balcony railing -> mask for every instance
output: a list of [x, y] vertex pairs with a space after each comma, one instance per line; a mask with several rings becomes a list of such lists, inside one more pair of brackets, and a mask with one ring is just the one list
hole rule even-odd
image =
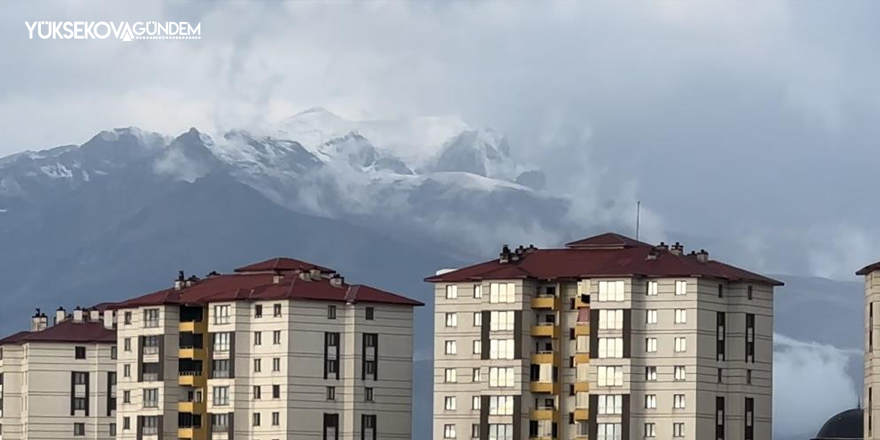
[[180, 371], [179, 374], [181, 376], [201, 376], [203, 372], [199, 371], [191, 370], [189, 371]]

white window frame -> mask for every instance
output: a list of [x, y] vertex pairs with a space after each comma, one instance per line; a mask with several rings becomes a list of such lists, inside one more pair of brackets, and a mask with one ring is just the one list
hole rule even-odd
[[457, 299], [457, 289], [458, 285], [452, 284], [446, 286], [446, 299]]
[[689, 283], [685, 280], [676, 280], [675, 283], [675, 295], [679, 296], [687, 294], [688, 284]]
[[655, 309], [648, 309], [650, 310], [646, 310], [646, 324], [657, 324], [658, 320], [658, 311]]
[[446, 313], [445, 316], [445, 326], [448, 327], [457, 327], [457, 313], [452, 312], [450, 313]]
[[446, 368], [444, 371], [445, 379], [444, 377], [445, 383], [456, 383], [457, 381], [457, 370], [454, 368]]
[[656, 409], [657, 407], [657, 398], [656, 394], [646, 394], [645, 397], [645, 409]]
[[657, 296], [658, 294], [658, 285], [659, 285], [657, 281], [648, 281], [646, 287], [646, 295], [649, 296]]
[[457, 345], [455, 340], [449, 340], [445, 341], [445, 354], [448, 355], [456, 355], [457, 353]]
[[677, 381], [685, 381], [686, 379], [686, 367], [684, 366], [674, 366], [674, 380]]
[[624, 281], [599, 281], [598, 302], [621, 302], [625, 300], [625, 285]]
[[647, 338], [646, 339], [646, 345], [645, 347], [646, 353], [656, 353], [657, 351], [657, 338], [651, 337]]
[[687, 309], [675, 309], [675, 313], [674, 311], [675, 316], [674, 323], [677, 324], [686, 324], [687, 322]]
[[674, 340], [674, 351], [677, 353], [683, 353], [687, 352], [687, 339], [684, 337], [675, 337]]

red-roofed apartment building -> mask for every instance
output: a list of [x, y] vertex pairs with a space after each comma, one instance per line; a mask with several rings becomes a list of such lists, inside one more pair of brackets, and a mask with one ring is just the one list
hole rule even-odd
[[880, 344], [877, 339], [880, 334], [880, 311], [877, 306], [880, 302], [880, 261], [860, 269], [856, 274], [865, 278], [865, 366], [863, 395], [864, 399], [864, 440], [880, 440], [880, 432], [875, 424], [878, 419], [873, 416], [880, 414], [880, 403], [874, 396], [878, 394], [873, 391], [880, 391], [880, 350]]
[[498, 259], [455, 270], [441, 271], [425, 280], [435, 285], [435, 337], [434, 438], [525, 439], [599, 439], [766, 440], [771, 438], [772, 383], [773, 290], [778, 281], [713, 260], [703, 251], [686, 254], [681, 244], [652, 246], [617, 234], [605, 234], [569, 243], [565, 249], [503, 248]]
[[422, 303], [368, 286], [347, 284], [334, 270], [293, 259], [278, 258], [238, 268], [231, 274], [213, 273], [202, 279], [180, 275], [172, 287], [117, 303], [100, 304], [88, 310], [77, 310], [70, 316], [59, 310], [59, 323], [49, 327], [46, 317], [38, 312], [30, 332], [21, 332], [0, 341], [0, 421], [2, 440], [70, 438], [141, 440], [178, 439], [411, 439], [412, 340], [413, 308]]

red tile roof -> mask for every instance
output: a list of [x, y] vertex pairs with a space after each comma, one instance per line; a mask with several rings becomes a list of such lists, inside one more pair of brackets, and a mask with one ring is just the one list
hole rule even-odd
[[280, 272], [300, 270], [305, 271], [316, 269], [326, 273], [335, 273], [334, 270], [307, 262], [291, 258], [280, 257], [248, 265], [234, 269], [234, 272], [239, 273], [264, 272]]
[[526, 278], [530, 279], [585, 278], [633, 276], [656, 277], [706, 277], [773, 285], [778, 286], [784, 284], [779, 281], [713, 260], [702, 262], [694, 255], [678, 255], [664, 248], [656, 247], [616, 234], [605, 234], [569, 243], [568, 249], [537, 249], [523, 252], [519, 260], [502, 263], [496, 259], [427, 278], [427, 282], [464, 282], [476, 280], [509, 279]]
[[861, 269], [857, 272], [856, 271], [856, 275], [867, 275], [875, 271], [880, 271], [880, 262], [878, 262], [871, 265], [869, 265]]
[[[109, 309], [118, 309], [167, 304], [185, 304], [200, 305], [215, 302], [242, 300], [256, 301], [261, 300], [302, 299], [341, 302], [363, 302], [423, 306], [423, 303], [389, 292], [363, 285], [352, 285], [345, 283], [340, 279], [339, 285], [334, 285], [326, 274], [336, 272], [330, 269], [288, 258], [278, 258], [236, 269], [236, 273], [215, 275], [197, 281], [191, 286], [177, 290], [173, 288], [165, 289], [117, 303], [100, 305]], [[316, 279], [304, 279], [300, 275], [313, 268], [321, 270], [325, 275]], [[276, 270], [284, 272], [276, 284]]]
[[100, 322], [75, 322], [71, 319], [67, 319], [41, 331], [34, 332], [24, 331], [16, 333], [4, 339], [0, 340], [0, 345], [11, 344], [21, 344], [35, 342], [84, 343], [116, 343], [116, 331], [112, 329], [108, 329]]

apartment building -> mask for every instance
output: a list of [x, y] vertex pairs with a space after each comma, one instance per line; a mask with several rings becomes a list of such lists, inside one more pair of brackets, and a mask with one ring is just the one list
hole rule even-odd
[[[278, 258], [238, 268], [228, 275], [213, 272], [204, 278], [179, 276], [169, 288], [115, 303], [97, 305], [85, 315], [111, 324], [100, 327], [110, 332], [109, 345], [116, 345], [108, 371], [115, 371], [115, 409], [106, 425], [113, 428], [112, 438], [127, 440], [190, 439], [246, 439], [265, 440], [330, 439], [334, 440], [377, 439], [411, 439], [412, 341], [413, 308], [423, 303], [368, 286], [349, 284], [332, 269], [289, 258]], [[43, 438], [16, 434], [3, 439]], [[111, 438], [109, 432], [87, 438]]]
[[562, 249], [538, 249], [532, 246], [511, 250], [505, 245], [497, 259], [455, 270], [444, 270], [425, 280], [435, 285], [434, 439], [577, 439], [624, 440], [649, 438], [699, 440], [762, 440], [771, 439], [773, 290], [781, 282], [713, 260], [705, 251], [686, 253], [682, 244], [653, 246], [617, 234], [605, 234], [569, 243]]
[[74, 439], [106, 439], [115, 435], [116, 336], [111, 324], [109, 328], [79, 308], [70, 314], [59, 308], [50, 327], [48, 316], [38, 310], [32, 318], [31, 330], [17, 333], [0, 340], [0, 440]]
[[863, 397], [864, 395], [864, 440], [871, 440], [880, 439], [875, 423], [880, 407], [877, 402], [877, 394], [880, 389], [880, 352], [878, 352], [878, 337], [880, 329], [880, 320], [877, 316], [880, 311], [880, 274], [880, 262], [861, 268], [856, 274], [865, 278], [865, 368]]

